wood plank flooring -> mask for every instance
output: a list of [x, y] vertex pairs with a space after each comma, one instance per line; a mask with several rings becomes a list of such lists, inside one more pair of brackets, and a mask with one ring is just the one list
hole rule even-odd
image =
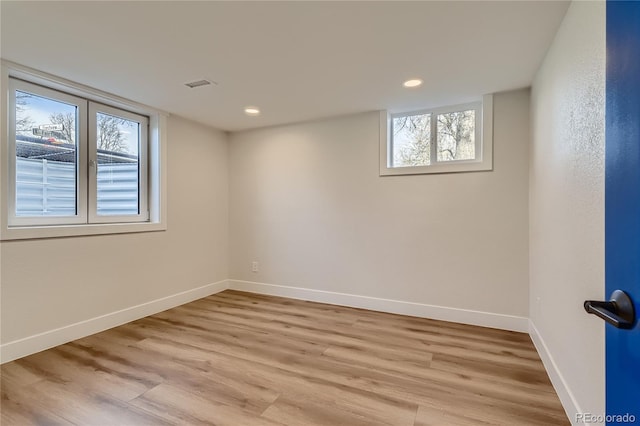
[[56, 425], [294, 425], [403, 426], [452, 425], [567, 425], [568, 421], [528, 335], [485, 328], [246, 293], [229, 290], [167, 311], [3, 365], [0, 369], [1, 387], [0, 423], [4, 426], [37, 424]]

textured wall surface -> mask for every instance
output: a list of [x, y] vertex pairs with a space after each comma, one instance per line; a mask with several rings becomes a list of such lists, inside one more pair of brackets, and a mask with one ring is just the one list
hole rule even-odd
[[604, 299], [604, 130], [605, 58], [605, 2], [573, 2], [538, 74], [532, 87], [532, 137], [530, 167], [530, 315], [564, 379], [574, 406], [584, 411], [600, 414], [604, 412], [604, 322], [584, 313], [582, 304], [585, 299]]

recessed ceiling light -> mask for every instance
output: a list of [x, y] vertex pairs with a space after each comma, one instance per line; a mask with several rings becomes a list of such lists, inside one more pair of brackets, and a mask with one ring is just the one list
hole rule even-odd
[[257, 107], [253, 106], [249, 106], [244, 108], [244, 113], [250, 116], [256, 116], [260, 115], [260, 111]]
[[409, 88], [413, 88], [421, 86], [423, 83], [424, 82], [420, 79], [408, 79], [410, 80], [406, 80], [403, 84], [404, 87]]

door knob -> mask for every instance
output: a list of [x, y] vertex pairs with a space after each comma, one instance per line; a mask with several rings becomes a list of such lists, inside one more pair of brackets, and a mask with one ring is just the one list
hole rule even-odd
[[627, 294], [621, 290], [614, 290], [609, 301], [594, 301], [588, 300], [584, 302], [584, 307], [587, 313], [593, 314], [603, 319], [607, 322], [618, 328], [625, 329], [632, 329], [635, 322], [635, 314], [633, 302]]

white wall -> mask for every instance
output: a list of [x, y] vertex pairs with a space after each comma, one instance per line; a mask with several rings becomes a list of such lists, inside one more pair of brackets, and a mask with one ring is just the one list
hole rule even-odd
[[[494, 172], [380, 177], [378, 166], [378, 112], [231, 134], [230, 148], [230, 269], [231, 279], [343, 293], [528, 318], [528, 179], [529, 91], [522, 90], [496, 95], [494, 99]], [[259, 261], [261, 271], [252, 274], [251, 267], [254, 260]]]
[[0, 267], [2, 322], [1, 335], [3, 344], [25, 338], [189, 290], [228, 278], [228, 144], [226, 134], [176, 117], [169, 117], [168, 122], [168, 230], [161, 232], [2, 242]]
[[530, 171], [530, 310], [534, 338], [570, 418], [575, 419], [574, 411], [604, 414], [604, 322], [585, 313], [582, 304], [585, 299], [604, 299], [604, 108], [605, 78], [605, 2], [573, 2], [534, 81], [532, 91], [532, 137]]

